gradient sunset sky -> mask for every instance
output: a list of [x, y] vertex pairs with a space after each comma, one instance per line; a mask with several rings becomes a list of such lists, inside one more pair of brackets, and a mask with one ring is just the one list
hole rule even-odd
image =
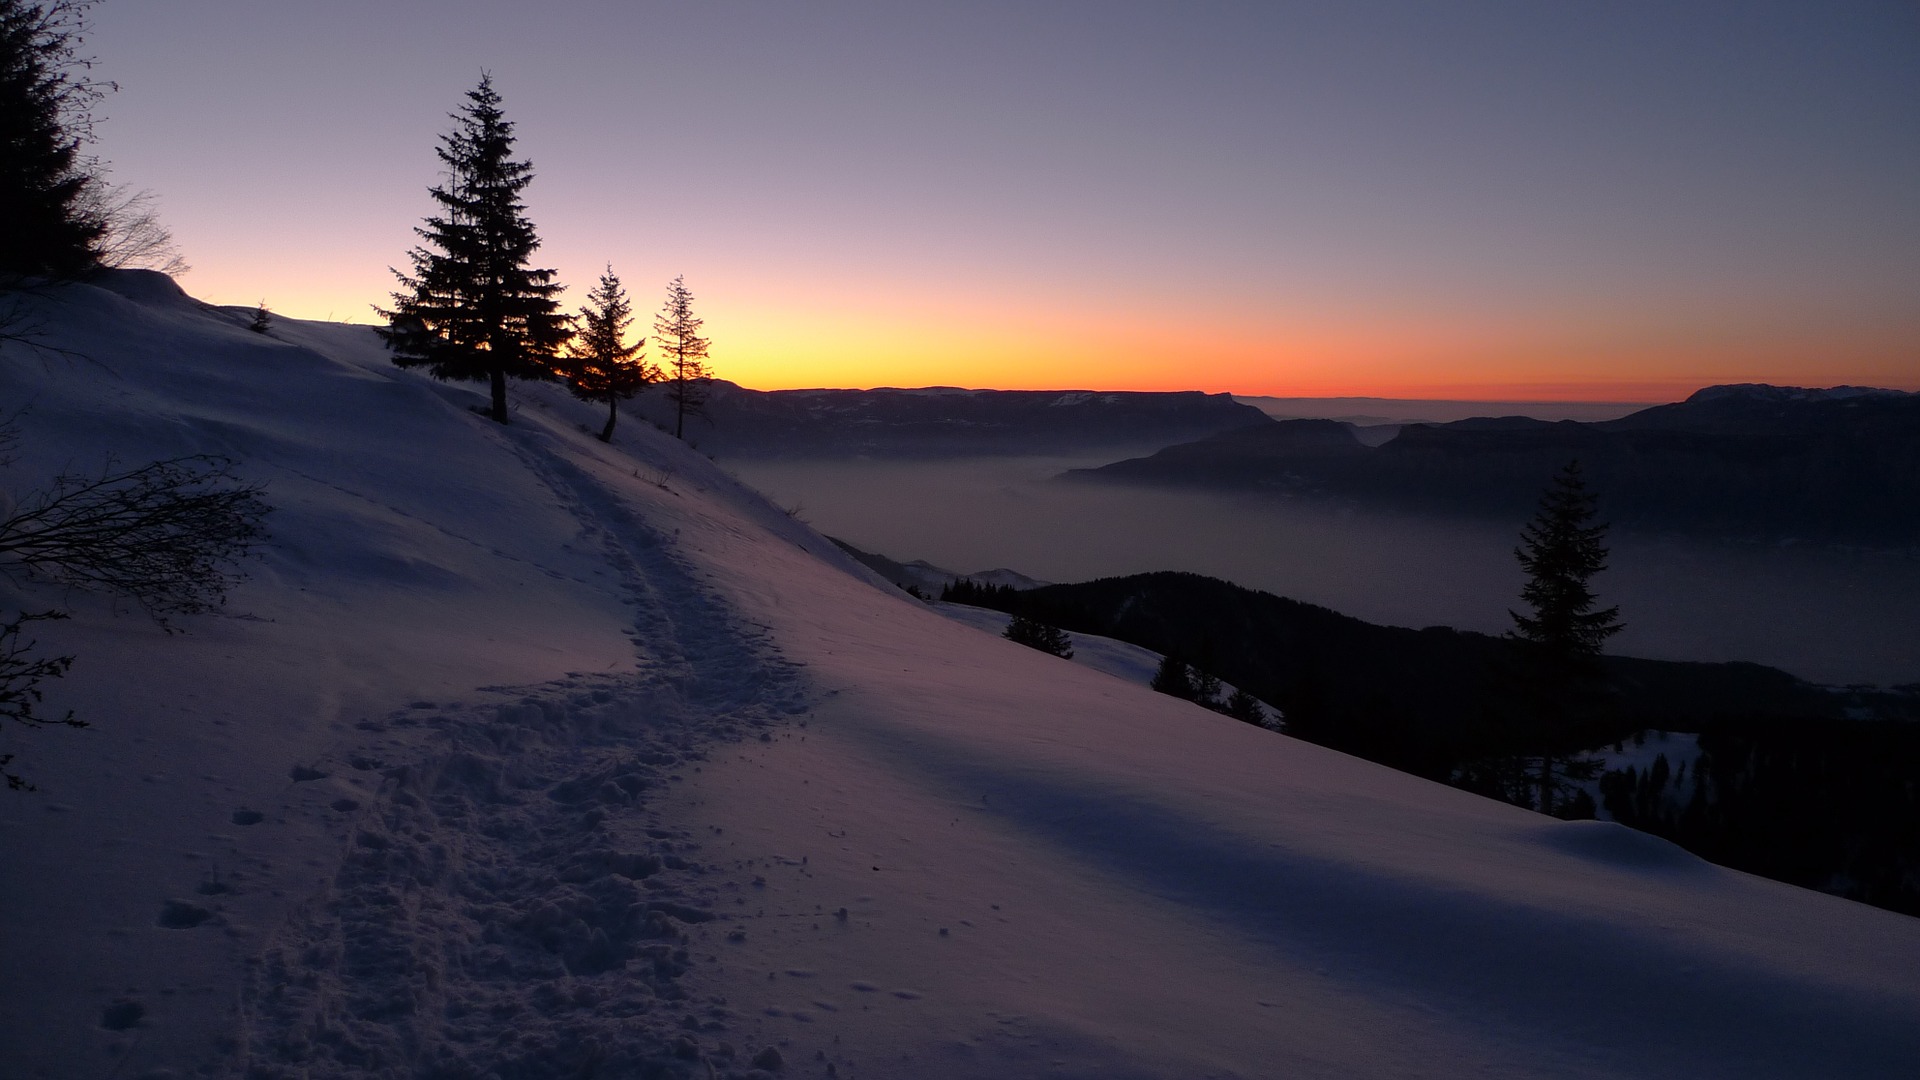
[[1920, 4], [1889, 2], [1474, 2], [873, 4], [439, 0], [101, 0], [87, 49], [122, 90], [107, 101], [98, 148], [118, 182], [151, 190], [193, 270], [182, 284], [202, 300], [366, 323], [391, 290], [438, 177], [434, 146], [483, 69], [491, 72], [535, 175], [528, 209], [574, 308], [609, 261], [649, 315], [673, 275], [684, 274], [712, 338], [716, 373], [752, 387], [956, 385], [1011, 388], [1200, 389], [1248, 394], [1661, 401], [1718, 381], [1920, 388]]

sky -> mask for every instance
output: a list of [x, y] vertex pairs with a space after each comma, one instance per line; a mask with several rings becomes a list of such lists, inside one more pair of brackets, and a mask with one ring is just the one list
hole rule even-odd
[[490, 73], [536, 178], [524, 194], [543, 244], [534, 262], [558, 270], [572, 310], [609, 263], [647, 314], [682, 274], [712, 337], [715, 374], [757, 388], [951, 385], [1524, 400], [1670, 401], [1713, 382], [1920, 387], [1920, 14], [1912, 2], [1549, 2], [901, 4], [436, 0], [263, 4], [253, 0], [100, 0], [86, 48], [115, 83], [96, 147], [118, 183], [151, 191], [192, 270], [182, 284], [197, 297], [300, 317], [373, 322], [431, 204], [436, 144], [482, 71]]

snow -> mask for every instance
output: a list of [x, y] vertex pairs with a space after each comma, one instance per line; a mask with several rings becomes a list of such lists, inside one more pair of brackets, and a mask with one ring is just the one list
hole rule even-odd
[[42, 630], [42, 647], [78, 657], [47, 703], [77, 709], [91, 729], [5, 734], [40, 793], [0, 798], [1, 1041], [8, 1076], [727, 1076], [953, 1077], [1576, 1076], [1910, 1076], [1920, 1053], [1920, 921], [1714, 867], [1617, 824], [1554, 822], [1269, 733], [963, 625], [898, 592], [696, 453], [629, 419], [609, 448], [582, 430], [598, 416], [549, 387], [518, 386], [512, 427], [474, 415], [478, 392], [393, 369], [367, 329], [275, 319], [270, 336], [246, 331], [247, 312], [203, 307], [152, 275], [122, 275], [39, 300], [48, 340], [85, 358], [5, 347], [0, 399], [29, 406], [5, 487], [18, 492], [59, 470], [199, 452], [225, 453], [269, 490], [272, 540], [224, 616], [189, 619], [177, 635], [106, 599], [0, 580], [0, 608], [65, 606], [75, 617]]
[[[1075, 632], [1068, 635], [1072, 650], [1071, 661], [1141, 687], [1150, 687], [1165, 656], [1159, 653], [1127, 642], [1103, 636]], [[952, 620], [1001, 637], [1011, 621], [1011, 615], [995, 610], [948, 602], [934, 602], [930, 609]], [[1219, 696], [1223, 701], [1238, 690], [1232, 683], [1221, 682]], [[1261, 703], [1270, 716], [1278, 712], [1273, 706]]]

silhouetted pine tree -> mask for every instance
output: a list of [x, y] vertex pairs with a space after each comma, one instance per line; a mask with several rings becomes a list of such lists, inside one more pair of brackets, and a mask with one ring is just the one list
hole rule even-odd
[[512, 160], [513, 125], [505, 119], [489, 76], [483, 76], [436, 152], [449, 173], [446, 184], [428, 189], [443, 211], [414, 230], [426, 243], [409, 251], [413, 274], [394, 272], [402, 287], [391, 310], [375, 308], [390, 324], [380, 331], [401, 367], [425, 366], [436, 379], [489, 382], [492, 420], [507, 424], [506, 378], [541, 379], [550, 377], [550, 363], [570, 335], [567, 317], [559, 312], [553, 270], [529, 268], [528, 261], [540, 244], [520, 196], [532, 178], [530, 163]]
[[1004, 637], [1017, 643], [1069, 660], [1073, 654], [1070, 637], [1057, 627], [1023, 615], [1015, 615], [1003, 633]]
[[658, 369], [645, 361], [641, 351], [645, 338], [638, 338], [630, 345], [625, 343], [626, 330], [632, 323], [631, 307], [621, 283], [609, 265], [577, 318], [578, 333], [555, 369], [578, 399], [605, 403], [609, 409], [606, 423], [598, 437], [604, 442], [610, 442], [616, 423], [618, 402], [630, 398], [661, 376]]
[[967, 578], [956, 578], [943, 587], [939, 597], [941, 601], [1009, 611], [1013, 605], [1016, 590], [1007, 585], [982, 584]]
[[1190, 671], [1190, 683], [1192, 691], [1192, 701], [1219, 712], [1223, 707], [1220, 697], [1222, 687], [1220, 678], [1203, 669], [1194, 666]]
[[1258, 699], [1246, 691], [1236, 688], [1233, 694], [1228, 697], [1222, 708], [1223, 714], [1247, 723], [1264, 727], [1267, 719], [1265, 711]]
[[6, 221], [0, 232], [0, 284], [26, 276], [70, 276], [92, 269], [106, 224], [86, 212], [85, 196], [96, 183], [78, 149], [91, 138], [92, 108], [112, 84], [97, 83], [86, 75], [92, 61], [78, 55], [90, 0], [51, 0], [34, 4], [19, 0], [0, 0], [0, 210]]
[[[1540, 812], [1553, 814], [1556, 794], [1572, 781], [1593, 779], [1598, 763], [1566, 752], [1565, 741], [1576, 737], [1578, 713], [1590, 700], [1600, 674], [1594, 660], [1606, 639], [1622, 630], [1617, 607], [1595, 610], [1598, 600], [1588, 584], [1592, 576], [1605, 568], [1607, 550], [1603, 542], [1607, 526], [1595, 523], [1595, 497], [1587, 490], [1577, 460], [1564, 467], [1544, 493], [1537, 514], [1524, 528], [1515, 555], [1529, 577], [1521, 595], [1532, 614], [1510, 613], [1516, 625], [1510, 635], [1524, 645], [1526, 700], [1533, 710], [1539, 752], [1537, 783]], [[1556, 780], [1556, 764], [1563, 772]]]
[[1191, 701], [1196, 695], [1188, 665], [1176, 656], [1169, 654], [1164, 656], [1150, 684], [1150, 688], [1158, 692]]
[[710, 342], [698, 333], [704, 321], [692, 313], [692, 295], [678, 275], [667, 287], [667, 298], [654, 324], [656, 342], [661, 351], [665, 367], [666, 392], [675, 409], [675, 437], [684, 439], [684, 422], [687, 416], [700, 414], [706, 402], [708, 386], [712, 376], [705, 363]]

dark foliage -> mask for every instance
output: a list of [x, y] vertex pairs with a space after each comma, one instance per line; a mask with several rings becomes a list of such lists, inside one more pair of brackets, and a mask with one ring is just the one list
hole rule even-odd
[[1190, 701], [1197, 700], [1190, 667], [1175, 654], [1169, 653], [1164, 656], [1149, 684], [1151, 689], [1159, 693]]
[[[73, 664], [73, 656], [33, 656], [37, 642], [23, 636], [24, 629], [30, 622], [60, 619], [67, 617], [56, 610], [38, 613], [21, 613], [11, 620], [0, 624], [0, 718], [29, 728], [54, 726], [87, 727], [85, 722], [75, 719], [71, 711], [59, 716], [45, 717], [36, 712], [44, 697], [39, 685], [42, 680], [63, 677]], [[0, 754], [0, 777], [11, 791], [32, 791], [35, 787], [10, 768], [17, 755], [11, 751]]]
[[[1024, 590], [956, 583], [951, 598], [1043, 619], [1071, 631], [1110, 636], [1166, 654], [1190, 654], [1208, 644], [1219, 676], [1283, 711], [1286, 733], [1398, 768], [1518, 802], [1538, 785], [1524, 755], [1540, 743], [1513, 685], [1523, 642], [1437, 627], [1418, 630], [1376, 626], [1332, 611], [1192, 574], [1165, 572]], [[1920, 688], [1834, 691], [1759, 665], [1665, 662], [1603, 655], [1595, 658], [1611, 691], [1607, 709], [1589, 713], [1557, 753], [1612, 744], [1644, 729], [1709, 732], [1703, 747], [1734, 739], [1773, 740], [1772, 732], [1794, 733], [1798, 749], [1755, 750], [1754, 780], [1716, 786], [1741, 793], [1724, 804], [1724, 837], [1700, 839], [1678, 827], [1667, 836], [1714, 861], [1902, 910], [1889, 881], [1913, 879], [1914, 776], [1920, 774]], [[1823, 852], [1852, 860], [1821, 875], [1781, 865], [1787, 861], [1818, 862]], [[1799, 738], [1805, 732], [1826, 733], [1845, 753], [1813, 763], [1820, 740]], [[1571, 795], [1559, 803], [1561, 816], [1592, 816], [1591, 802]], [[1756, 808], [1791, 804], [1796, 821], [1783, 825], [1783, 812]], [[1814, 773], [1825, 778], [1796, 788]], [[1799, 765], [1775, 764], [1797, 755]]]
[[644, 337], [627, 345], [625, 335], [632, 322], [631, 306], [622, 284], [609, 265], [576, 320], [577, 333], [563, 357], [555, 365], [556, 373], [566, 382], [571, 392], [581, 400], [606, 404], [609, 416], [598, 438], [610, 443], [617, 420], [619, 402], [629, 399], [661, 376], [659, 369], [645, 362], [642, 352]]
[[1597, 658], [1606, 639], [1622, 630], [1617, 606], [1599, 610], [1589, 580], [1606, 567], [1605, 525], [1595, 523], [1595, 498], [1587, 489], [1577, 460], [1564, 466], [1543, 494], [1536, 516], [1523, 528], [1515, 556], [1528, 577], [1520, 595], [1531, 613], [1508, 612], [1516, 624], [1512, 635], [1521, 647], [1509, 671], [1522, 712], [1512, 733], [1533, 763], [1532, 796], [1526, 794], [1527, 784], [1513, 784], [1517, 763], [1496, 763], [1468, 770], [1465, 786], [1552, 814], [1576, 809], [1565, 800], [1576, 798], [1580, 785], [1597, 776], [1598, 763], [1578, 753], [1605, 724], [1608, 690]]
[[667, 285], [667, 298], [654, 323], [655, 339], [665, 364], [666, 395], [674, 410], [676, 438], [684, 438], [684, 426], [687, 416], [702, 414], [707, 401], [712, 374], [706, 364], [710, 342], [698, 333], [705, 321], [692, 313], [692, 295], [680, 276]]
[[1605, 809], [1618, 822], [1664, 837], [1715, 863], [1920, 917], [1920, 737], [1920, 726], [1912, 723], [1818, 723], [1771, 721], [1700, 734], [1700, 755], [1691, 769], [1673, 769], [1663, 754], [1644, 772], [1632, 769], [1607, 772], [1599, 782]]
[[403, 289], [393, 294], [393, 309], [376, 309], [389, 323], [380, 331], [400, 367], [425, 367], [436, 379], [489, 382], [492, 420], [508, 423], [506, 379], [549, 379], [551, 363], [570, 335], [568, 319], [559, 312], [553, 270], [529, 268], [528, 262], [540, 244], [520, 196], [533, 177], [529, 162], [512, 160], [513, 125], [505, 119], [489, 77], [483, 76], [436, 152], [450, 175], [445, 185], [428, 189], [442, 211], [414, 230], [426, 243], [409, 251], [413, 274], [394, 272]]
[[1071, 659], [1073, 652], [1069, 636], [1058, 628], [1024, 615], [1015, 615], [1002, 635], [1014, 642], [1066, 659]]
[[[1206, 647], [1214, 674], [1282, 710], [1289, 733], [1430, 778], [1445, 780], [1459, 764], [1521, 749], [1512, 677], [1520, 642], [1436, 626], [1419, 630], [1374, 625], [1326, 609], [1194, 574], [1162, 572], [1023, 590], [955, 581], [941, 599], [1030, 615], [1071, 632], [1109, 636], [1165, 654], [1191, 655]], [[1842, 718], [1848, 708], [1894, 717], [1913, 714], [1913, 697], [1889, 693], [1834, 694], [1762, 665], [1666, 662], [1603, 656], [1597, 660], [1612, 691], [1611, 709], [1579, 736], [1586, 747], [1612, 742], [1642, 728], [1687, 729], [1725, 719], [1776, 716]]]
[[88, 190], [98, 184], [78, 150], [91, 138], [92, 110], [109, 86], [89, 77], [90, 60], [80, 55], [89, 0], [50, 0], [33, 4], [22, 0], [0, 0], [0, 207], [4, 207], [5, 227], [0, 230], [0, 284], [35, 276], [70, 277], [93, 268], [106, 224], [87, 212]]
[[1595, 610], [1597, 600], [1589, 585], [1591, 577], [1604, 569], [1607, 551], [1603, 541], [1608, 526], [1594, 522], [1596, 498], [1587, 490], [1577, 459], [1564, 466], [1543, 495], [1536, 516], [1525, 526], [1515, 556], [1528, 578], [1521, 595], [1532, 614], [1510, 613], [1516, 625], [1514, 635], [1560, 661], [1572, 661], [1597, 655], [1606, 639], [1622, 630], [1617, 607]]
[[1010, 586], [978, 583], [966, 578], [958, 578], [944, 586], [938, 599], [943, 601], [1007, 611], [1015, 611], [1017, 590]]
[[204, 613], [222, 607], [227, 590], [243, 578], [237, 566], [264, 534], [262, 522], [268, 510], [259, 486], [238, 483], [231, 462], [219, 457], [189, 456], [122, 470], [109, 465], [99, 476], [62, 475], [45, 491], [28, 493], [0, 527], [0, 564], [11, 564], [47, 581], [129, 597], [165, 626], [167, 615]]
[[1246, 691], [1238, 688], [1226, 699], [1220, 710], [1223, 714], [1250, 724], [1264, 727], [1268, 719], [1266, 712], [1258, 699]]
[[261, 334], [266, 334], [271, 327], [272, 316], [263, 298], [258, 306], [248, 327], [250, 331]]

